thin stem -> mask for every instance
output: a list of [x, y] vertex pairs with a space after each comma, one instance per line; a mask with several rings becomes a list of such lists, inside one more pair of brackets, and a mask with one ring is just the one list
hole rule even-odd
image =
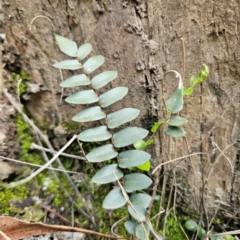
[[[0, 235], [2, 235], [5, 240], [11, 240], [5, 233], [0, 230]], [[1, 78], [0, 77], [0, 79], [1, 79]]]
[[182, 73], [182, 77], [184, 80], [185, 70], [185, 45], [184, 38], [181, 38], [182, 44], [182, 58], [183, 64]]
[[162, 163], [157, 166], [152, 172], [153, 175], [158, 169], [159, 168], [164, 165], [177, 161], [188, 157], [201, 154], [205, 154], [206, 153], [198, 152], [197, 153], [193, 153], [182, 157], [176, 158], [167, 162]]
[[179, 81], [178, 88], [181, 89], [183, 85], [182, 77], [181, 77], [180, 73], [174, 70], [170, 70], [168, 71], [164, 74], [164, 78], [168, 73], [172, 73], [171, 72], [176, 74], [176, 78], [179, 78]]
[[[47, 148], [45, 148], [34, 143], [31, 144], [31, 149], [36, 149], [47, 152], [53, 153], [57, 153], [57, 151], [56, 150], [52, 150]], [[65, 156], [71, 158], [82, 160], [86, 161], [87, 160], [83, 157], [78, 156], [70, 154], [64, 153], [62, 153], [61, 156]]]
[[10, 184], [5, 183], [1, 183], [1, 185], [0, 186], [6, 188], [12, 188], [18, 186], [27, 182], [31, 180], [35, 177], [40, 173], [45, 170], [48, 166], [52, 164], [65, 149], [76, 139], [77, 135], [74, 135], [60, 150], [60, 151], [56, 153], [52, 159], [43, 166], [36, 171], [34, 172], [24, 179], [14, 182], [8, 183]]
[[43, 18], [48, 20], [50, 23], [54, 33], [55, 33], [54, 27], [51, 20], [47, 17], [43, 15], [39, 15], [35, 17], [31, 20], [30, 25], [30, 32], [32, 29], [32, 25], [35, 20], [39, 18]]
[[46, 210], [47, 212], [51, 212], [52, 213], [58, 217], [65, 222], [69, 223], [70, 224], [72, 223], [67, 219], [56, 212], [50, 208], [42, 204], [40, 206]]
[[207, 175], [207, 179], [208, 179], [213, 168], [222, 155], [225, 157], [229, 164], [231, 168], [232, 176], [234, 173], [234, 169], [230, 161], [226, 155], [223, 153], [232, 146], [236, 144], [236, 142], [234, 142], [230, 144], [222, 150], [218, 147], [218, 146], [215, 142], [213, 143], [216, 148], [220, 151], [220, 154], [219, 154], [214, 162], [210, 168], [208, 173]]
[[[25, 162], [18, 160], [6, 157], [0, 156], [1, 159], [2, 157], [2, 159], [14, 162], [18, 162], [17, 163], [31, 166], [40, 168], [44, 166], [42, 165], [34, 164], [26, 162]], [[77, 172], [65, 170], [65, 169], [54, 168], [50, 167], [46, 167], [46, 169], [57, 171], [64, 172], [72, 173], [73, 174], [77, 174]]]

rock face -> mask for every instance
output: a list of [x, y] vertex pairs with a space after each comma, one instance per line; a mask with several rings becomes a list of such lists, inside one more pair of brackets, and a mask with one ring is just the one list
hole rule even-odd
[[[103, 5], [97, 1], [42, 1], [34, 0], [30, 2], [26, 0], [16, 1], [3, 1], [6, 40], [4, 44], [3, 60], [6, 64], [5, 70], [18, 72], [21, 68], [31, 76], [31, 84], [38, 84], [40, 90], [34, 93], [29, 94], [29, 99], [24, 104], [33, 117], [39, 121], [47, 121], [49, 126], [58, 126], [63, 122], [70, 122], [72, 116], [81, 109], [77, 106], [71, 106], [61, 101], [61, 96], [66, 97], [74, 90], [66, 90], [62, 93], [59, 83], [73, 74], [69, 71], [61, 72], [52, 68], [52, 64], [65, 58], [56, 47], [54, 40], [54, 32], [67, 37], [81, 44], [89, 41], [93, 46], [93, 54], [102, 54], [107, 59], [102, 69], [115, 70], [119, 71], [119, 78], [113, 82], [111, 87], [122, 85], [129, 87], [129, 93], [125, 100], [114, 105], [113, 109], [119, 109], [123, 107], [135, 107], [141, 109], [141, 115], [134, 123], [149, 128], [152, 124], [163, 116], [163, 110], [162, 91], [166, 99], [178, 85], [174, 75], [168, 75], [162, 84], [163, 75], [167, 70], [174, 69], [182, 73], [184, 78], [184, 85], [189, 85], [189, 80], [192, 74], [196, 75], [204, 63], [210, 68], [210, 75], [207, 81], [202, 83], [195, 91], [193, 96], [185, 98], [184, 110], [180, 113], [189, 121], [185, 126], [186, 139], [170, 140], [162, 142], [162, 135], [156, 135], [155, 144], [152, 150], [154, 166], [163, 161], [168, 161], [167, 155], [160, 155], [167, 152], [170, 160], [194, 152], [201, 152], [201, 154], [187, 158], [177, 164], [177, 168], [188, 181], [189, 188], [195, 197], [191, 207], [200, 210], [202, 195], [206, 197], [205, 206], [209, 212], [213, 212], [220, 202], [220, 210], [234, 212], [239, 206], [238, 194], [239, 190], [240, 128], [239, 110], [240, 94], [240, 79], [239, 16], [240, 6], [237, 0], [202, 1], [198, 0], [188, 2], [184, 0], [174, 1], [160, 0], [132, 1], [106, 1]], [[1, 132], [2, 135], [11, 136], [14, 123], [7, 114], [8, 121], [3, 123], [7, 125]], [[186, 49], [184, 63], [182, 56], [181, 38], [184, 38]], [[8, 105], [10, 113], [12, 108]]]

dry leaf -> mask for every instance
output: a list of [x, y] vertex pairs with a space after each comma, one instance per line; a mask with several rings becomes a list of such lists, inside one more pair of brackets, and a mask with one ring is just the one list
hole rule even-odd
[[[85, 229], [58, 225], [49, 225], [41, 223], [29, 223], [7, 216], [1, 216], [0, 219], [0, 231], [6, 235], [6, 236], [12, 240], [16, 240], [28, 237], [50, 233], [53, 233], [59, 231], [65, 232], [63, 231], [72, 232], [78, 232], [95, 235], [107, 238], [116, 239], [118, 238], [108, 235], [89, 230]], [[0, 240], [5, 240], [4, 236], [0, 233]]]

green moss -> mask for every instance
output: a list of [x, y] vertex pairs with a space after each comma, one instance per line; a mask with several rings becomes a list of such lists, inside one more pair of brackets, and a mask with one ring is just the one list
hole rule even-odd
[[[29, 196], [35, 196], [40, 194], [38, 190], [42, 191], [42, 197], [46, 198], [52, 194], [54, 195], [54, 206], [59, 206], [63, 202], [65, 197], [62, 193], [60, 186], [52, 178], [51, 173], [47, 170], [37, 175], [32, 181], [25, 184], [12, 189], [0, 189], [0, 214], [11, 214], [12, 216], [19, 213], [17, 209], [13, 210], [10, 206], [10, 200], [15, 199], [22, 200]], [[20, 154], [20, 160], [25, 162], [29, 162], [35, 164], [43, 165], [45, 163], [42, 159], [41, 151], [31, 149], [31, 144], [34, 140], [31, 129], [25, 122], [20, 114], [17, 114], [16, 119], [16, 126], [17, 138], [19, 142]], [[22, 171], [20, 175], [12, 181], [14, 181], [24, 178], [29, 175], [32, 168], [26, 166], [22, 166]], [[50, 180], [49, 186], [47, 186], [44, 192], [44, 184], [49, 178]], [[63, 175], [60, 175], [60, 180], [64, 185], [65, 181]], [[31, 193], [30, 193], [28, 189], [31, 189]]]
[[[24, 70], [21, 70], [20, 73], [18, 73], [12, 72], [12, 79], [9, 79], [10, 82], [14, 82], [15, 84], [15, 93], [20, 95], [25, 92], [26, 92], [26, 87], [27, 87], [25, 83], [25, 81], [29, 81], [31, 80], [30, 78]], [[20, 79], [21, 81], [19, 85], [19, 83]]]
[[29, 127], [25, 122], [20, 114], [17, 114], [16, 119], [17, 136], [20, 146], [21, 153], [20, 160], [28, 161], [28, 162], [36, 164], [43, 164], [41, 153], [40, 155], [39, 152], [33, 151], [31, 149], [31, 145], [34, 141], [34, 139], [32, 135], [32, 133]]
[[[180, 226], [181, 223], [181, 226], [184, 226], [184, 222], [186, 221], [182, 220], [186, 218], [184, 217], [178, 217], [178, 221], [176, 221], [174, 216], [173, 213], [170, 213], [169, 218], [168, 216], [167, 222], [165, 226], [165, 231], [166, 239], [173, 240], [182, 240], [186, 239], [186, 237], [183, 232]], [[162, 230], [158, 232], [161, 234], [162, 234]]]
[[63, 128], [67, 130], [69, 135], [73, 134], [76, 134], [79, 130], [80, 129], [79, 124], [79, 123], [71, 121], [70, 123], [66, 122], [62, 122], [62, 124]]
[[10, 189], [1, 189], [0, 187], [0, 215], [5, 214], [9, 214], [14, 215], [19, 213], [18, 211], [12, 212], [10, 205], [10, 200], [15, 199], [19, 199], [19, 200], [23, 199], [27, 197], [29, 192], [28, 188], [24, 185], [23, 185]]

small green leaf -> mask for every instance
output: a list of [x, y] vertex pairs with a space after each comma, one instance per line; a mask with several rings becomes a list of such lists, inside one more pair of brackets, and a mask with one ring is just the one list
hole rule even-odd
[[119, 155], [120, 162], [119, 163], [119, 167], [124, 168], [128, 168], [137, 166], [144, 163], [151, 158], [151, 155], [148, 153], [144, 151], [136, 150], [126, 150], [128, 151], [121, 152]]
[[89, 74], [96, 70], [99, 67], [103, 64], [105, 60], [103, 56], [101, 55], [97, 55], [99, 56], [94, 56], [88, 59], [83, 65], [83, 67], [87, 74]]
[[155, 195], [154, 201], [155, 200], [156, 201], [160, 201], [161, 198], [160, 195]]
[[164, 119], [163, 121], [157, 122], [155, 122], [151, 129], [152, 134], [153, 133], [157, 131], [161, 125], [165, 123], [166, 122]]
[[152, 184], [152, 180], [147, 176], [145, 174], [137, 173], [134, 173], [126, 175], [125, 174], [124, 181], [125, 182], [123, 186], [126, 192], [132, 192], [138, 190], [144, 189], [148, 187]]
[[182, 87], [181, 89], [177, 88], [179, 89], [176, 89], [174, 93], [172, 95], [167, 101], [166, 103], [167, 107], [167, 109], [171, 111], [174, 115], [175, 114], [182, 110], [183, 106], [183, 91]]
[[[135, 234], [140, 240], [144, 240], [148, 239], [143, 228], [142, 224], [140, 223], [139, 222], [135, 228]], [[148, 236], [149, 234], [149, 227], [147, 223], [144, 223], [144, 226], [147, 233]]]
[[88, 56], [92, 49], [92, 45], [90, 43], [86, 43], [82, 45], [81, 45], [78, 50], [77, 52], [77, 56], [79, 60], [83, 60], [86, 56]]
[[148, 131], [146, 129], [135, 127], [128, 127], [119, 131], [114, 134], [113, 133], [114, 146], [118, 148], [122, 147], [127, 146], [139, 140], [144, 138], [148, 135]]
[[107, 117], [108, 126], [110, 129], [115, 128], [121, 125], [133, 120], [134, 119], [139, 115], [140, 111], [140, 110], [133, 108], [125, 108], [118, 111], [108, 114]]
[[209, 74], [209, 70], [207, 66], [204, 64], [204, 69], [198, 73], [198, 77], [200, 81], [201, 82], [207, 78]]
[[120, 187], [116, 188], [115, 188], [108, 193], [103, 202], [103, 208], [108, 209], [116, 209], [121, 207], [125, 205], [126, 204], [126, 200], [121, 191]]
[[110, 164], [112, 165], [108, 165], [102, 168], [92, 177], [92, 181], [98, 184], [104, 184], [108, 183], [113, 182], [123, 177], [123, 173], [118, 169], [117, 164]]
[[96, 148], [86, 155], [88, 161], [91, 162], [101, 162], [107, 160], [109, 160], [117, 156], [118, 154], [117, 150], [116, 152], [112, 144], [108, 144]]
[[68, 78], [62, 82], [61, 81], [60, 87], [66, 88], [71, 87], [79, 86], [83, 86], [91, 84], [90, 80], [88, 78], [85, 74], [79, 74], [81, 75], [76, 75], [69, 78]]
[[99, 100], [100, 98], [100, 104], [103, 108], [107, 107], [116, 102], [120, 100], [127, 94], [128, 90], [128, 88], [126, 87], [117, 87], [115, 88], [114, 88], [101, 95], [100, 94]]
[[103, 72], [94, 77], [91, 81], [92, 81], [92, 86], [93, 84], [94, 89], [98, 89], [106, 85], [117, 77], [118, 73], [117, 71], [106, 71], [104, 72]]
[[72, 57], [76, 57], [77, 53], [77, 44], [73, 41], [69, 39], [59, 35], [55, 35], [56, 40], [59, 47], [61, 51], [67, 55]]
[[82, 65], [77, 61], [79, 60], [72, 59], [70, 60], [66, 60], [53, 64], [54, 67], [62, 69], [73, 70], [81, 69], [82, 67]]
[[228, 235], [224, 235], [225, 239], [228, 240], [235, 240], [235, 239], [232, 235], [226, 234]]
[[124, 225], [126, 229], [130, 234], [135, 235], [135, 229], [138, 224], [138, 222], [134, 220], [129, 220], [125, 222]]
[[[210, 232], [209, 236], [210, 234], [210, 240], [223, 240], [223, 236], [215, 235], [217, 233], [214, 232]], [[224, 239], [226, 239], [225, 237]]]
[[202, 227], [201, 227], [199, 227], [197, 235], [201, 240], [204, 236], [205, 238], [206, 232]]
[[171, 117], [168, 123], [169, 126], [177, 126], [177, 127], [181, 126], [187, 122], [187, 121], [186, 119], [179, 116], [171, 116]]
[[134, 143], [133, 142], [134, 147], [138, 150], [145, 150], [145, 148], [149, 145], [150, 145], [155, 141], [153, 140], [149, 140], [145, 142], [146, 141], [140, 140], [138, 141]]
[[138, 221], [145, 221], [146, 216], [147, 212], [145, 208], [142, 207], [137, 205], [133, 205], [134, 209], [129, 205], [128, 207], [128, 211], [132, 217], [136, 219]]
[[179, 127], [169, 126], [167, 132], [166, 130], [166, 134], [172, 137], [175, 137], [176, 138], [185, 136], [185, 133], [181, 127]]
[[108, 131], [106, 126], [99, 126], [99, 127], [88, 129], [82, 132], [78, 135], [78, 139], [82, 141], [88, 142], [92, 142], [103, 141], [110, 139], [112, 136], [112, 134]]
[[134, 205], [135, 205], [141, 206], [146, 209], [147, 208], [149, 207], [152, 197], [150, 195], [142, 193], [137, 193], [133, 195], [130, 198], [131, 203]]
[[188, 88], [188, 90], [184, 85], [183, 88], [183, 96], [187, 96], [192, 94], [193, 92], [193, 87]]
[[84, 91], [80, 91], [71, 95], [65, 99], [66, 102], [74, 104], [88, 104], [96, 102], [99, 100], [97, 94], [92, 90], [82, 90]]
[[194, 231], [198, 228], [198, 224], [194, 221], [190, 219], [185, 222], [185, 226], [187, 230]]
[[197, 80], [195, 76], [193, 76], [195, 75], [191, 76], [190, 81], [190, 86], [194, 87], [197, 83]]
[[143, 171], [149, 171], [151, 167], [151, 165], [150, 161], [149, 161], [145, 162], [145, 163], [138, 166], [136, 167], [139, 169]]
[[72, 120], [78, 122], [86, 122], [98, 120], [105, 118], [106, 116], [105, 114], [99, 106], [95, 106], [95, 107], [88, 108], [83, 110], [74, 116], [73, 116]]

